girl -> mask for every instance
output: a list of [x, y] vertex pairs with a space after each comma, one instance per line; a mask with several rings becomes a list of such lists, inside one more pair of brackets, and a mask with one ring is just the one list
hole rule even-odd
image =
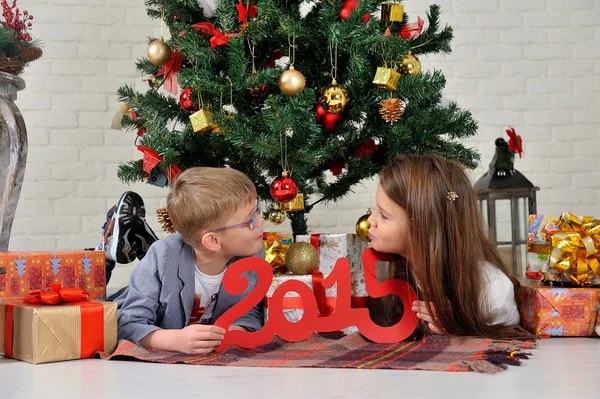
[[[520, 329], [505, 327], [519, 325], [520, 317], [516, 303], [518, 282], [510, 277], [495, 247], [486, 235], [475, 194], [469, 180], [459, 164], [436, 155], [405, 155], [398, 158], [381, 171], [375, 212], [369, 217], [369, 237], [375, 250], [398, 255], [390, 264], [387, 278], [401, 278], [410, 282], [417, 288], [421, 301], [415, 301], [412, 308], [426, 329], [433, 333], [440, 333], [457, 336], [477, 336], [501, 339], [520, 339], [526, 337]], [[397, 296], [391, 295], [373, 301], [370, 307], [373, 320], [384, 326], [395, 324], [401, 316], [402, 307]]]

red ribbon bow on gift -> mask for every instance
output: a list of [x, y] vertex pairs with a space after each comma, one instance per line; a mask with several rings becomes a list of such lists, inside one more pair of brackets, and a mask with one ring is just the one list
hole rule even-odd
[[211, 35], [210, 42], [212, 48], [228, 43], [230, 39], [239, 35], [239, 33], [224, 34], [220, 31], [216, 29], [212, 23], [208, 22], [202, 22], [192, 25], [192, 27], [197, 30], [200, 30], [206, 34]]
[[51, 289], [46, 291], [39, 290], [33, 291], [26, 296], [24, 300], [25, 303], [37, 305], [54, 305], [62, 303], [69, 303], [87, 301], [89, 300], [89, 293], [81, 289], [75, 288], [61, 288], [61, 284], [55, 283], [51, 283], [50, 286]]

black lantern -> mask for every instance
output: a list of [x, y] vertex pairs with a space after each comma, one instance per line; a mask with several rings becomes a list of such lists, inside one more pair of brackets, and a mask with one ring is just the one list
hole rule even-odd
[[[474, 185], [483, 216], [487, 219], [490, 235], [495, 241], [501, 255], [511, 269], [512, 274], [516, 276], [524, 276], [524, 270], [527, 240], [527, 230], [528, 216], [536, 213], [536, 192], [540, 188], [534, 186], [526, 177], [514, 168], [514, 158], [515, 152], [521, 152], [521, 139], [511, 128], [511, 140], [508, 144], [502, 137], [495, 140], [496, 150], [488, 171]], [[514, 140], [518, 140], [516, 148]], [[510, 261], [507, 260], [510, 254]]]

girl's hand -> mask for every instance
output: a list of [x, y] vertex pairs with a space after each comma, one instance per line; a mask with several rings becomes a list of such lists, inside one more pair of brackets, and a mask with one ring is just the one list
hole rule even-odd
[[430, 314], [426, 306], [425, 302], [421, 301], [415, 301], [412, 308], [413, 312], [415, 312], [417, 317], [427, 323], [427, 325], [430, 331], [435, 334], [443, 334], [442, 329], [436, 324], [438, 323], [436, 311], [432, 303], [430, 301], [430, 306], [432, 314]]

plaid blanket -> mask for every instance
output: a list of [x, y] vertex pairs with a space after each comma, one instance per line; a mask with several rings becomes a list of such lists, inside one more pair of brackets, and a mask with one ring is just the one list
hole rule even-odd
[[350, 335], [326, 334], [314, 335], [299, 343], [285, 342], [277, 337], [270, 343], [254, 349], [244, 349], [232, 346], [221, 353], [212, 353], [205, 355], [192, 355], [156, 350], [148, 350], [127, 341], [120, 341], [114, 354], [100, 353], [102, 359], [135, 359], [143, 361], [172, 364], [179, 363], [198, 365], [256, 367], [289, 367], [340, 368], [453, 371], [473, 371], [493, 374], [506, 369], [508, 365], [520, 365], [522, 359], [527, 359], [530, 354], [527, 350], [535, 347], [535, 341], [496, 341], [488, 339], [470, 338], [453, 338], [441, 335], [429, 335], [417, 340], [405, 341], [393, 344], [379, 344], [368, 341], [358, 333]]

